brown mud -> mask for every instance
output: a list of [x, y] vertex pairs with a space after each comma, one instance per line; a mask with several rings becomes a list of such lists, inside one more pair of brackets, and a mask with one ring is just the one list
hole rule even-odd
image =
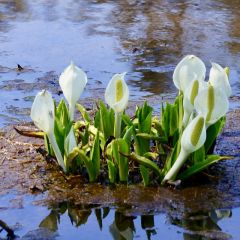
[[[102, 206], [124, 206], [129, 214], [142, 214], [152, 212], [171, 212], [177, 215], [191, 215], [192, 213], [210, 211], [214, 209], [231, 208], [240, 206], [240, 166], [239, 162], [240, 158], [240, 110], [238, 109], [230, 112], [227, 116], [227, 123], [221, 135], [217, 140], [217, 144], [215, 149], [216, 153], [223, 155], [231, 155], [234, 159], [221, 162], [210, 168], [207, 173], [199, 175], [200, 181], [195, 182], [194, 178], [186, 184], [182, 185], [180, 189], [175, 189], [168, 187], [145, 187], [141, 184], [124, 186], [126, 185], [107, 186], [96, 183], [90, 185], [82, 176], [66, 176], [60, 171], [57, 166], [51, 163], [47, 163], [41, 154], [36, 151], [39, 147], [43, 146], [43, 141], [39, 139], [26, 137], [19, 135], [11, 125], [0, 132], [0, 196], [15, 191], [20, 195], [29, 194], [41, 194], [41, 199], [36, 203], [40, 204], [53, 205], [64, 202], [71, 202], [75, 205], [87, 205], [96, 204]], [[36, 129], [30, 123], [18, 125], [19, 128], [27, 130], [32, 129]]]

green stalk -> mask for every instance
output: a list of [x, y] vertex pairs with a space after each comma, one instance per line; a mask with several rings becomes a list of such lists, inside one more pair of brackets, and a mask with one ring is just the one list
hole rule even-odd
[[66, 172], [66, 165], [65, 167], [64, 161], [62, 155], [58, 146], [54, 135], [53, 132], [50, 132], [48, 135], [48, 136], [50, 143], [51, 144], [53, 149], [59, 165], [61, 166], [64, 172]]
[[168, 181], [171, 180], [175, 180], [175, 178], [177, 175], [177, 174], [185, 161], [189, 154], [188, 154], [182, 147], [179, 155], [177, 159], [174, 163], [170, 170], [168, 171], [163, 180], [162, 183], [163, 184]]
[[70, 120], [73, 121], [74, 119], [74, 115], [75, 105], [70, 105], [69, 103], [69, 112]]
[[114, 133], [114, 137], [117, 138], [115, 139], [120, 138], [121, 132], [121, 118], [122, 114], [121, 112], [119, 113], [115, 112], [115, 120]]

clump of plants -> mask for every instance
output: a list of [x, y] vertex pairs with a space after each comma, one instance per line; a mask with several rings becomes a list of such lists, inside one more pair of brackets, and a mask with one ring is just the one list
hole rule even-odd
[[[193, 55], [186, 55], [176, 67], [173, 74], [173, 81], [179, 92], [174, 102], [162, 104], [160, 111], [160, 116], [153, 116], [153, 109], [146, 100], [142, 106], [136, 106], [135, 116], [129, 116], [125, 111], [129, 98], [129, 90], [124, 78], [126, 74], [115, 74], [110, 81], [105, 92], [105, 100], [107, 105], [99, 100], [94, 117], [90, 117], [83, 105], [77, 103], [87, 83], [87, 74], [72, 63], [64, 71], [58, 80], [65, 98], [57, 106], [50, 93], [46, 90], [39, 92], [36, 96], [31, 109], [31, 117], [35, 124], [42, 132], [48, 154], [55, 158], [62, 169], [65, 173], [87, 173], [90, 182], [99, 181], [99, 177], [103, 171], [107, 179], [111, 183], [124, 182], [122, 183], [134, 182], [133, 174], [141, 177], [145, 186], [152, 182], [161, 184], [170, 183], [176, 180], [185, 180], [191, 176], [203, 170], [212, 164], [227, 157], [213, 154], [213, 150], [217, 136], [219, 135], [225, 123], [225, 116], [229, 106], [228, 98], [231, 94], [231, 89], [228, 78], [229, 68], [222, 68], [218, 63], [212, 63], [208, 82], [205, 82], [206, 68], [202, 60]], [[81, 118], [74, 121], [74, 114], [76, 109], [80, 112]]]

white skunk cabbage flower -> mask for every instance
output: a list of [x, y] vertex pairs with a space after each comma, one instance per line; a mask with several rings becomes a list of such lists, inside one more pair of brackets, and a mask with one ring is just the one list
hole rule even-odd
[[70, 119], [73, 120], [74, 118], [74, 110], [76, 103], [79, 99], [87, 83], [87, 76], [85, 72], [81, 69], [76, 66], [72, 61], [71, 63], [64, 71], [60, 76], [59, 81], [60, 86], [67, 101], [69, 105], [69, 111]]
[[209, 83], [215, 87], [219, 88], [223, 91], [224, 91], [227, 97], [231, 97], [230, 96], [232, 92], [231, 87], [229, 83], [229, 77], [228, 79], [229, 72], [229, 68], [223, 69], [219, 64], [215, 63], [212, 62], [212, 66], [210, 70], [209, 79]]
[[196, 117], [191, 121], [183, 132], [181, 139], [181, 148], [180, 153], [177, 159], [169, 171], [166, 175], [163, 180], [163, 183], [170, 180], [174, 180], [177, 174], [184, 163], [190, 154], [195, 151], [202, 147], [206, 140], [206, 133], [205, 120], [203, 116], [199, 115]]
[[179, 62], [174, 71], [173, 76], [173, 81], [175, 85], [179, 90], [184, 92], [191, 82], [195, 80], [202, 81], [204, 81], [206, 73], [206, 69], [205, 65], [201, 59], [193, 55], [187, 55]]
[[31, 118], [36, 126], [41, 130], [46, 133], [53, 148], [56, 157], [59, 164], [65, 172], [66, 170], [64, 163], [64, 161], [54, 135], [54, 109], [55, 111], [54, 102], [51, 93], [45, 90], [43, 90], [37, 94], [32, 105], [31, 110], [31, 115], [30, 113]]
[[55, 107], [54, 106], [54, 102], [51, 93], [46, 90], [42, 90], [41, 92], [38, 92], [35, 98], [31, 108], [31, 113], [30, 115], [34, 123], [39, 129], [43, 131], [47, 134], [53, 132], [54, 126], [54, 111]]
[[227, 97], [224, 91], [223, 91], [219, 88], [215, 88], [214, 86], [210, 85], [209, 84], [208, 88], [203, 89], [198, 95], [195, 100], [194, 105], [195, 108], [198, 114], [202, 114], [204, 116], [206, 123], [206, 128], [209, 128], [208, 127], [216, 122], [227, 113], [229, 106], [229, 102]]
[[105, 91], [105, 100], [110, 107], [117, 113], [122, 113], [125, 109], [127, 107], [129, 96], [129, 90], [127, 85], [124, 79], [124, 77], [126, 73], [121, 73], [123, 74], [115, 74], [110, 81]]
[[121, 133], [121, 117], [122, 113], [125, 109], [127, 106], [129, 98], [129, 90], [127, 85], [125, 81], [124, 82], [124, 77], [126, 73], [121, 73], [123, 74], [115, 74], [110, 81], [105, 91], [105, 100], [110, 107], [114, 110], [115, 114], [115, 125], [114, 134], [115, 138], [119, 138]]
[[190, 116], [192, 113], [194, 109], [194, 103], [195, 99], [200, 91], [208, 86], [207, 82], [203, 81], [193, 80], [186, 89], [184, 93], [183, 102], [184, 113], [183, 120], [183, 126], [186, 127], [188, 123]]

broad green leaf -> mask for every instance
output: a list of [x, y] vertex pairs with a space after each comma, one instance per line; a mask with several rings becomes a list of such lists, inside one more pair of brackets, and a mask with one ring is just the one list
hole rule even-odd
[[171, 109], [170, 118], [170, 128], [169, 135], [172, 136], [173, 136], [175, 132], [178, 128], [178, 110], [177, 105], [173, 105]]
[[116, 174], [117, 170], [116, 172], [116, 167], [114, 163], [112, 161], [108, 160], [107, 159], [108, 170], [108, 174], [110, 183], [115, 183], [116, 181]]
[[89, 177], [89, 181], [92, 182], [96, 181], [96, 176], [94, 167], [92, 162], [90, 158], [86, 156], [86, 154], [83, 150], [79, 150], [79, 155], [84, 163], [86, 167]]
[[164, 177], [166, 173], [170, 170], [177, 158], [180, 152], [181, 144], [180, 138], [179, 141], [176, 143], [174, 148], [173, 148], [171, 153], [170, 156], [168, 156], [164, 165], [164, 168], [162, 170], [161, 176]]
[[137, 155], [138, 154], [132, 153], [127, 157], [130, 158], [132, 160], [133, 160], [146, 167], [149, 168], [154, 171], [157, 176], [160, 177], [161, 173], [159, 167], [152, 161], [145, 157]]
[[[66, 164], [66, 168], [68, 169], [73, 168], [73, 162], [79, 155], [79, 148], [77, 147], [75, 147], [68, 155], [66, 158], [65, 162]], [[71, 169], [74, 170], [76, 169]]]
[[143, 179], [144, 186], [148, 186], [150, 181], [149, 176], [149, 169], [146, 167], [142, 165], [140, 165], [140, 172]]
[[76, 104], [77, 109], [78, 109], [82, 116], [84, 120], [88, 123], [92, 122], [91, 121], [90, 117], [88, 113], [84, 107], [80, 104]]
[[198, 162], [201, 162], [205, 160], [205, 150], [204, 146], [202, 147], [196, 151], [192, 154], [193, 162], [194, 164]]
[[105, 139], [105, 142], [109, 137], [114, 135], [114, 113], [113, 109], [108, 109], [102, 101], [99, 101], [100, 121], [100, 131], [102, 131]]
[[81, 138], [82, 142], [82, 145], [84, 145], [88, 144], [89, 140], [89, 136], [90, 134], [89, 129], [89, 125], [87, 125], [83, 133]]
[[207, 137], [204, 145], [206, 153], [211, 153], [213, 152], [214, 144], [215, 140], [222, 130], [224, 126], [226, 121], [226, 117], [225, 116], [221, 118], [217, 121], [217, 122], [209, 127], [208, 126], [207, 133]]
[[129, 127], [131, 128], [128, 128], [123, 137], [123, 138], [127, 143], [129, 147], [131, 144], [133, 133], [133, 126]]
[[123, 155], [128, 155], [130, 151], [130, 148], [126, 141], [123, 139], [116, 139], [112, 141], [112, 151], [113, 157], [116, 162], [116, 163], [118, 166], [119, 173], [119, 177], [120, 181], [125, 182], [127, 182], [128, 178], [128, 158], [125, 156]]
[[136, 136], [143, 139], [152, 140], [158, 140], [158, 141], [166, 143], [166, 137], [161, 137], [159, 136], [146, 133], [137, 133]]
[[123, 114], [122, 117], [123, 122], [128, 126], [129, 126], [129, 127], [133, 125], [133, 124], [129, 116], [125, 114]]
[[184, 180], [193, 175], [203, 170], [212, 164], [217, 162], [221, 160], [231, 159], [231, 157], [225, 156], [213, 155], [209, 155], [204, 161], [198, 162], [196, 163], [192, 166], [186, 170], [177, 177], [179, 179]]

